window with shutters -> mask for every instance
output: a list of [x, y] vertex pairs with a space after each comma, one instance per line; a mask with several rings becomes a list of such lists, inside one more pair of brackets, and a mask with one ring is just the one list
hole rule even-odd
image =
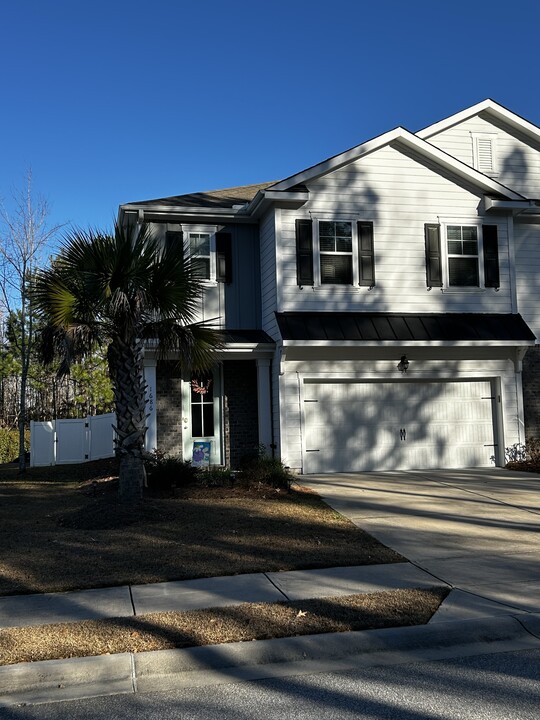
[[439, 287], [444, 290], [458, 289], [499, 288], [500, 281], [499, 274], [498, 230], [497, 225], [479, 224], [458, 224], [454, 222], [440, 224], [425, 224], [426, 266], [426, 282], [428, 287]]
[[181, 246], [185, 254], [191, 258], [194, 273], [203, 280], [211, 282], [220, 282], [228, 284], [232, 282], [232, 237], [231, 233], [213, 226], [194, 226], [184, 225], [180, 231], [167, 231], [165, 235], [165, 245], [170, 246], [174, 244]]
[[473, 163], [475, 168], [481, 172], [488, 175], [496, 175], [498, 171], [497, 168], [496, 145], [496, 135], [488, 134], [472, 134], [473, 146]]
[[296, 220], [296, 229], [297, 282], [299, 286], [312, 285], [357, 285], [373, 287], [375, 282], [373, 235], [373, 222], [361, 221], [315, 218]]

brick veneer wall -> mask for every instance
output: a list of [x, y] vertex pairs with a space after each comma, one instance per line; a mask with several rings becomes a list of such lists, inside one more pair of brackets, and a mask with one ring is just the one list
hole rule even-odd
[[182, 386], [179, 368], [172, 362], [161, 362], [157, 364], [156, 375], [156, 390], [157, 400], [156, 404], [157, 422], [157, 437], [158, 449], [168, 454], [182, 456]]
[[524, 407], [525, 433], [526, 438], [540, 438], [540, 347], [535, 346], [528, 349], [523, 361], [523, 385]]
[[255, 361], [241, 361], [226, 361], [223, 365], [224, 397], [224, 407], [225, 463], [232, 468], [237, 468], [242, 457], [256, 450], [259, 442], [258, 431], [257, 369]]

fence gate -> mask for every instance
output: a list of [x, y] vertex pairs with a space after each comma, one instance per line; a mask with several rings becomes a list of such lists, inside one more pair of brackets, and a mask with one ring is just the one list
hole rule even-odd
[[62, 419], [46, 422], [31, 422], [30, 427], [31, 432], [30, 441], [30, 466], [44, 466], [58, 464], [73, 464], [102, 458], [113, 457], [115, 444], [114, 439], [115, 434], [113, 428], [116, 422], [116, 418], [114, 413], [97, 416], [90, 416], [84, 419]]

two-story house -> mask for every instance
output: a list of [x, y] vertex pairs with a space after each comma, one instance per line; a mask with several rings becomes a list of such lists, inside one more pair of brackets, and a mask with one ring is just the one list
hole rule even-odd
[[149, 222], [165, 243], [178, 241], [195, 260], [207, 285], [200, 315], [222, 327], [226, 346], [209, 377], [182, 376], [173, 362], [157, 362], [150, 351], [146, 359], [149, 402], [148, 446], [190, 457], [195, 441], [211, 442], [211, 463], [237, 465], [243, 455], [262, 443], [292, 468], [303, 473], [503, 465], [505, 448], [540, 433], [538, 355], [534, 336], [540, 336], [540, 312], [537, 293], [540, 276], [540, 167], [540, 129], [489, 99], [417, 133], [397, 128], [278, 182], [130, 203], [119, 208], [122, 222]]

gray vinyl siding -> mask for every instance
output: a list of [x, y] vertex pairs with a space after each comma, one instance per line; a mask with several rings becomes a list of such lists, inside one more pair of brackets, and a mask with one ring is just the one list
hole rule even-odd
[[472, 138], [474, 133], [485, 133], [496, 136], [497, 172], [491, 176], [504, 185], [530, 198], [540, 197], [540, 144], [514, 130], [479, 115], [428, 138], [427, 141], [467, 164], [473, 166], [473, 142]]
[[257, 329], [261, 327], [261, 292], [258, 235], [258, 227], [254, 225], [240, 225], [238, 226], [226, 226], [221, 229], [225, 232], [230, 232], [232, 237], [232, 283], [224, 285], [225, 322], [226, 328], [237, 329]]
[[262, 314], [262, 327], [272, 338], [280, 338], [275, 317], [277, 288], [276, 245], [276, 215], [279, 211], [272, 210], [260, 220], [260, 266]]
[[[444, 177], [425, 164], [394, 147], [385, 147], [370, 155], [309, 184], [310, 201], [299, 210], [281, 210], [279, 311], [353, 311], [364, 310], [386, 312], [511, 312], [507, 221], [503, 218], [484, 218], [483, 222], [498, 225], [501, 290], [487, 289], [427, 289], [426, 281], [424, 225], [445, 220], [457, 224], [482, 222], [477, 211], [482, 202], [481, 194], [456, 184], [456, 180]], [[372, 290], [356, 285], [323, 285], [300, 288], [296, 281], [295, 221], [297, 217], [373, 221], [376, 284]]]

